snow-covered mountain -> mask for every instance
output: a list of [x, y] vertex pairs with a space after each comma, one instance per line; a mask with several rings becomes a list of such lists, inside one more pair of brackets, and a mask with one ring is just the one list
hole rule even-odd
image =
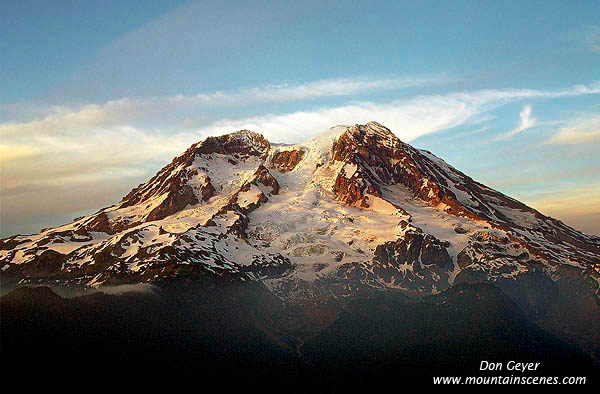
[[0, 265], [3, 281], [10, 279], [24, 283], [51, 282], [92, 287], [124, 283], [159, 282], [168, 278], [201, 276], [244, 281], [262, 281], [276, 296], [292, 298], [336, 297], [349, 295], [358, 288], [397, 289], [410, 293], [438, 293], [458, 282], [507, 283], [533, 276], [559, 284], [561, 280], [580, 283], [598, 299], [600, 292], [600, 238], [580, 232], [468, 177], [431, 153], [405, 144], [383, 125], [373, 122], [363, 125], [337, 126], [298, 145], [271, 144], [261, 134], [245, 130], [199, 141], [157, 173], [153, 178], [130, 191], [120, 202], [63, 226], [47, 229], [36, 235], [17, 235], [0, 241]]

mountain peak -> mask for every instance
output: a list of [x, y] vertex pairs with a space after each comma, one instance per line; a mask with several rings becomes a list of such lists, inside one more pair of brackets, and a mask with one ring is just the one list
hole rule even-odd
[[211, 136], [200, 142], [195, 146], [194, 153], [197, 154], [212, 154], [210, 153], [262, 156], [266, 154], [270, 147], [269, 143], [262, 134], [247, 130], [240, 130], [235, 132], [218, 136]]
[[230, 139], [234, 139], [242, 141], [251, 142], [265, 140], [265, 137], [261, 134], [257, 132], [245, 129], [243, 129], [227, 134], [225, 134], [221, 137], [225, 137]]
[[354, 126], [348, 127], [347, 132], [353, 134], [379, 138], [382, 139], [393, 139], [400, 140], [391, 130], [377, 122], [372, 121], [363, 125], [359, 124], [355, 124]]
[[[600, 238], [580, 232], [474, 180], [427, 151], [415, 149], [377, 122], [362, 125], [336, 126], [298, 145], [271, 145], [261, 134], [246, 130], [207, 138], [193, 145], [150, 179], [133, 190], [120, 202], [68, 224], [33, 234], [0, 240], [0, 264], [2, 284], [46, 284], [94, 288], [125, 284], [154, 283], [164, 285], [197, 282], [208, 288], [225, 283], [259, 282], [261, 288], [289, 304], [329, 309], [378, 290], [416, 295], [437, 294], [462, 283], [488, 283], [510, 292], [522, 308], [536, 312], [555, 310], [547, 307], [549, 299], [561, 299], [554, 315], [546, 315], [545, 321], [562, 319], [560, 324], [571, 324], [572, 316], [582, 316], [600, 322]], [[596, 336], [586, 342], [598, 343]]]
[[272, 285], [317, 286], [320, 280], [350, 280], [357, 277], [365, 284], [429, 293], [444, 290], [458, 279], [483, 276], [497, 281], [541, 268], [554, 275], [568, 269], [584, 270], [592, 282], [600, 284], [597, 271], [590, 268], [600, 257], [600, 239], [581, 233], [469, 178], [432, 154], [403, 143], [392, 131], [375, 121], [362, 125], [336, 126], [298, 145], [272, 145], [259, 133], [247, 130], [207, 138], [191, 146], [145, 183], [133, 189], [123, 200], [94, 214], [32, 236], [16, 236], [0, 242], [0, 265], [3, 273], [24, 280], [51, 278], [93, 286], [112, 283], [158, 281], [177, 275], [217, 275], [255, 281], [270, 279]]

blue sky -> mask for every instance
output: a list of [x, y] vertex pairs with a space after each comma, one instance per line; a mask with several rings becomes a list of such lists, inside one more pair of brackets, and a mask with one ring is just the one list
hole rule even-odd
[[273, 141], [297, 142], [337, 124], [352, 124], [375, 120], [390, 127], [402, 140], [433, 152], [472, 177], [584, 231], [600, 235], [600, 2], [594, 1], [471, 1], [457, 2], [421, 1], [362, 2], [358, 1], [110, 1], [23, 1], [4, 4], [0, 16], [0, 96], [1, 236], [38, 231], [42, 227], [59, 224], [119, 200], [132, 187], [145, 180], [192, 143], [206, 136], [251, 127]]

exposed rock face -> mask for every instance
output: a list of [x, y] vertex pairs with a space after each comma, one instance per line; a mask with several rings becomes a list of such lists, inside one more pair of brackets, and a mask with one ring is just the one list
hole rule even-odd
[[[124, 223], [120, 223], [117, 227], [121, 229], [133, 227], [144, 221], [153, 221], [162, 219], [185, 208], [188, 204], [192, 205], [207, 201], [216, 194], [216, 190], [209, 177], [204, 174], [199, 174], [198, 168], [194, 166], [194, 162], [199, 155], [207, 155], [218, 154], [233, 157], [237, 160], [244, 160], [250, 157], [258, 157], [264, 159], [268, 153], [270, 147], [269, 143], [261, 134], [243, 130], [237, 132], [217, 137], [209, 137], [203, 141], [192, 146], [183, 154], [177, 157], [148, 182], [140, 185], [123, 198], [118, 208], [127, 208], [149, 202], [168, 193], [167, 197], [157, 206], [147, 213], [143, 220]], [[194, 188], [190, 185], [191, 180], [201, 183]], [[230, 162], [237, 162], [230, 158]]]
[[[457, 196], [449, 189], [445, 179], [437, 176], [439, 171], [434, 162], [421, 152], [404, 143], [393, 134], [390, 130], [375, 122], [371, 122], [365, 125], [357, 125], [352, 127], [338, 139], [334, 147], [333, 155], [334, 159], [352, 165], [355, 170], [353, 174], [348, 175], [344, 168], [337, 177], [334, 190], [341, 200], [349, 204], [354, 204], [368, 193], [377, 196], [382, 196], [381, 188], [386, 185], [400, 184], [406, 187], [421, 199], [435, 205], [446, 204], [448, 213], [478, 218], [477, 214], [464, 207], [457, 200]], [[457, 172], [466, 179], [471, 180], [462, 174]]]
[[101, 232], [109, 234], [114, 234], [117, 232], [112, 227], [106, 214], [105, 213], [101, 213], [96, 216], [88, 223], [83, 227], [89, 231]]
[[283, 151], [279, 151], [274, 154], [271, 160], [271, 165], [275, 168], [281, 172], [288, 172], [294, 169], [302, 159], [304, 152], [303, 150], [287, 150]]
[[270, 147], [269, 143], [261, 134], [246, 130], [242, 130], [237, 132], [217, 137], [209, 137], [201, 143], [197, 144], [194, 150], [194, 154], [208, 154], [217, 153], [227, 155], [236, 155], [243, 158], [253, 156], [265, 157]]
[[444, 290], [449, 286], [448, 279], [454, 268], [453, 261], [446, 249], [448, 245], [429, 234], [425, 234], [410, 230], [406, 232], [404, 238], [382, 244], [377, 246], [373, 260], [373, 272], [386, 283], [406, 289], [424, 291], [439, 291]]
[[25, 275], [36, 278], [39, 277], [47, 277], [54, 274], [59, 273], [62, 267], [62, 263], [64, 262], [64, 256], [59, 253], [52, 250], [44, 250], [44, 251], [23, 267]]
[[462, 206], [455, 195], [449, 188], [444, 178], [436, 177], [438, 170], [435, 163], [430, 160], [426, 155], [401, 141], [390, 130], [375, 122], [371, 122], [365, 125], [357, 125], [352, 127], [338, 139], [334, 147], [333, 154], [334, 159], [349, 164], [354, 171], [349, 175], [346, 170], [347, 166], [343, 167], [336, 180], [334, 190], [341, 200], [350, 205], [354, 205], [367, 194], [382, 196], [382, 188], [386, 185], [400, 184], [406, 187], [421, 199], [434, 205], [445, 204], [449, 213], [477, 218], [477, 214]]
[[[153, 221], [162, 219], [179, 211], [186, 207], [189, 204], [194, 205], [199, 203], [199, 202], [192, 188], [188, 185], [183, 185], [170, 191], [167, 198], [158, 206], [151, 211], [146, 220], [147, 221]], [[210, 195], [210, 188], [208, 192], [201, 195], [203, 199]]]
[[242, 268], [242, 272], [249, 274], [256, 279], [266, 279], [279, 278], [289, 274], [293, 271], [294, 266], [288, 258], [280, 254], [271, 254], [273, 255], [261, 256], [254, 256], [251, 264]]
[[317, 255], [321, 255], [327, 251], [328, 247], [325, 245], [319, 244], [311, 245], [299, 247], [294, 248], [292, 252], [292, 256], [299, 257]]
[[455, 227], [454, 230], [456, 233], [461, 234], [466, 234], [467, 232], [468, 231], [461, 227]]
[[355, 205], [362, 206], [363, 198], [368, 194], [379, 196], [381, 196], [381, 192], [376, 186], [363, 176], [355, 174], [350, 178], [345, 177], [348, 176], [343, 169], [337, 177], [334, 186], [334, 192], [343, 203], [353, 206]]
[[228, 227], [227, 233], [230, 233], [245, 239], [249, 221], [247, 215], [268, 201], [268, 196], [279, 194], [279, 184], [266, 167], [261, 164], [253, 175], [252, 179], [243, 184], [238, 191], [229, 198], [228, 204], [222, 206], [215, 216], [210, 220], [214, 223], [215, 219], [231, 215], [235, 217], [234, 221]]
[[26, 238], [22, 239], [14, 239], [9, 238], [5, 239], [1, 239], [0, 242], [0, 250], [7, 251], [13, 250], [14, 249], [21, 244], [26, 243], [31, 241], [32, 240]]
[[172, 191], [183, 185], [191, 178], [198, 174], [196, 170], [187, 168], [193, 163], [194, 157], [198, 148], [194, 145], [181, 155], [177, 157], [168, 165], [162, 169], [149, 181], [135, 188], [123, 198], [119, 206], [121, 208], [125, 208], [140, 204], [148, 201], [167, 192]]
[[279, 193], [280, 186], [277, 180], [273, 177], [269, 171], [265, 166], [261, 164], [254, 174], [254, 178], [251, 183], [247, 184], [248, 185], [253, 184], [257, 186], [261, 184], [271, 189], [270, 193], [276, 195]]
[[[389, 160], [381, 150], [378, 143], [373, 141], [373, 137], [367, 136], [368, 126], [357, 126], [351, 128], [345, 133], [341, 135], [334, 146], [333, 153], [333, 159], [350, 165], [343, 167], [336, 179], [334, 186], [334, 191], [341, 201], [349, 205], [354, 205], [361, 200], [367, 194], [382, 196], [378, 184], [386, 182], [379, 178], [388, 179], [385, 169], [389, 164]], [[348, 172], [353, 169], [353, 173]]]
[[200, 190], [200, 199], [203, 203], [207, 201], [216, 194], [216, 191], [214, 187], [211, 183], [209, 177], [206, 177], [205, 183], [202, 186]]

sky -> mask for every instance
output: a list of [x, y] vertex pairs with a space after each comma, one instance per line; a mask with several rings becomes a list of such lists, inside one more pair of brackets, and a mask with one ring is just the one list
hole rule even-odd
[[42, 228], [59, 225], [119, 201], [130, 189], [145, 181], [192, 144], [206, 137], [248, 128], [261, 133], [272, 142], [296, 143], [338, 124], [350, 125], [376, 121], [392, 129], [399, 138], [418, 148], [427, 149], [471, 177], [587, 233], [600, 234], [600, 1], [585, 1], [335, 1], [251, 1], [69, 0], [3, 2], [0, 24], [0, 236], [40, 232]]

